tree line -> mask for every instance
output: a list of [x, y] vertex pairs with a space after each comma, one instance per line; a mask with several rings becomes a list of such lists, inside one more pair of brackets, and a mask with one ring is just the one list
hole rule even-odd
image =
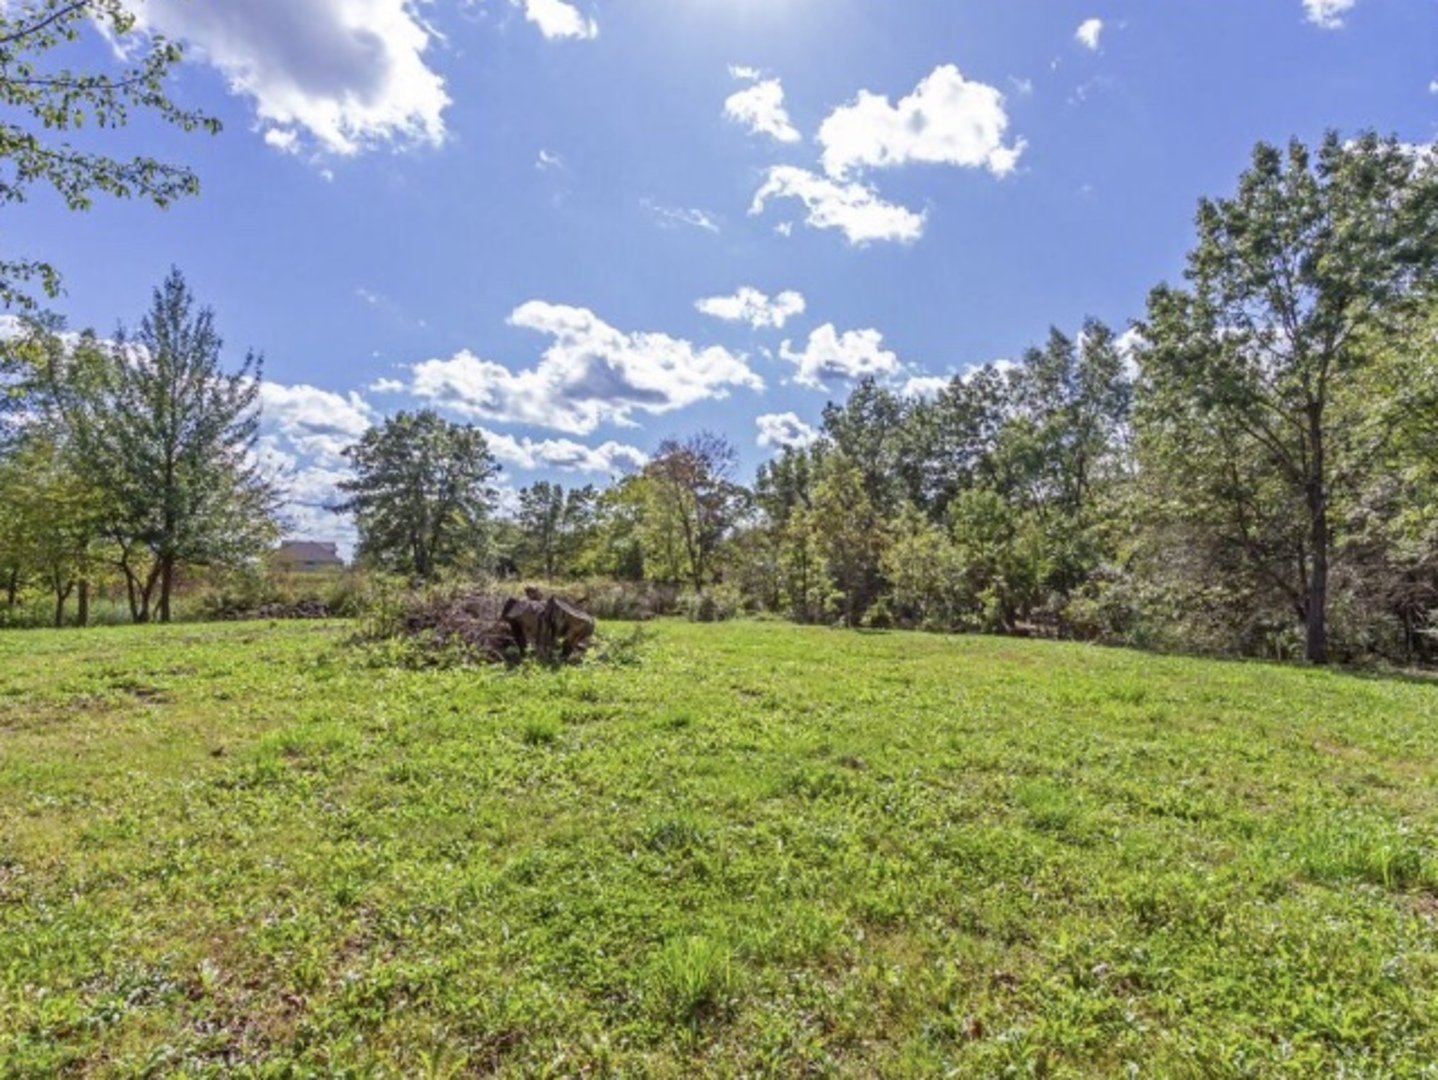
[[[364, 562], [426, 578], [451, 569], [608, 577], [722, 591], [744, 605], [807, 619], [1020, 631], [1041, 628], [1113, 640], [1237, 651], [1432, 659], [1438, 598], [1438, 314], [1438, 150], [1365, 135], [1257, 148], [1232, 197], [1202, 200], [1182, 285], [1157, 287], [1130, 335], [1090, 322], [1073, 340], [1056, 331], [1011, 369], [987, 368], [955, 380], [932, 400], [908, 400], [870, 381], [826, 409], [819, 439], [784, 451], [747, 487], [735, 483], [735, 448], [710, 433], [664, 442], [647, 468], [602, 490], [538, 483], [521, 491], [516, 512], [495, 520], [494, 462], [482, 434], [425, 412], [392, 417], [349, 449], [355, 475], [336, 508], [354, 514]], [[59, 274], [47, 261], [0, 258], [0, 304], [31, 313], [28, 332], [0, 348], [0, 594], [12, 609], [21, 586], [44, 582], [61, 623], [72, 594], [83, 624], [92, 581], [118, 575], [134, 620], [169, 619], [177, 573], [184, 567], [251, 563], [277, 535], [277, 488], [254, 465], [260, 360], [223, 373], [211, 312], [196, 307], [178, 272], [163, 284], [137, 334], [117, 341], [61, 337], [28, 286], [58, 296]], [[22, 201], [36, 185], [81, 210], [102, 194], [167, 203], [199, 191], [191, 169], [143, 157], [124, 161], [68, 140], [86, 122], [114, 129], [135, 109], [185, 130], [218, 131], [218, 120], [170, 99], [165, 81], [183, 55], [176, 42], [137, 33], [134, 15], [120, 0], [23, 0], [0, 9], [0, 95], [13, 114], [0, 125], [0, 204]], [[93, 23], [122, 45], [127, 69], [113, 78], [55, 59]]]
[[[1367, 133], [1356, 139], [1257, 147], [1232, 196], [1201, 201], [1182, 283], [1154, 288], [1144, 316], [1121, 334], [1093, 319], [1073, 336], [1055, 330], [1016, 361], [958, 375], [932, 397], [907, 397], [870, 378], [826, 408], [815, 440], [784, 449], [742, 485], [732, 442], [708, 431], [663, 441], [647, 466], [604, 487], [532, 483], [503, 514], [492, 482], [500, 469], [481, 432], [426, 411], [390, 416], [345, 451], [353, 470], [334, 509], [354, 515], [361, 564], [423, 580], [454, 573], [629, 580], [707, 596], [714, 607], [780, 613], [800, 621], [1070, 636], [1164, 648], [1331, 659], [1433, 660], [1438, 657], [1438, 172], [1433, 152]], [[135, 621], [166, 620], [178, 568], [252, 562], [276, 537], [277, 488], [254, 464], [260, 359], [223, 373], [213, 319], [172, 272], [134, 335], [62, 337], [40, 319], [2, 352], [0, 406], [0, 583], [12, 602], [22, 580], [45, 580], [61, 617], [73, 591], [83, 612], [88, 582], [105, 566], [120, 574]]]
[[1314, 663], [1378, 656], [1408, 662], [1438, 658], [1438, 170], [1433, 152], [1369, 134], [1347, 142], [1331, 134], [1318, 147], [1258, 145], [1232, 197], [1202, 201], [1183, 283], [1153, 289], [1144, 316], [1123, 336], [1092, 320], [1073, 338], [1055, 330], [1011, 367], [989, 366], [956, 378], [932, 398], [907, 398], [870, 379], [825, 409], [818, 440], [781, 451], [747, 488], [734, 482], [734, 447], [709, 433], [664, 443], [646, 468], [601, 491], [534, 484], [498, 533], [521, 573], [551, 576], [608, 576], [718, 590], [735, 604], [810, 621], [1064, 635], [1166, 648], [1304, 657]]

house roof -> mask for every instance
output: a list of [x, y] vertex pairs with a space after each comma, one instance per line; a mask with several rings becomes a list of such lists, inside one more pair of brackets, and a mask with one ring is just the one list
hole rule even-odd
[[274, 554], [280, 559], [299, 562], [314, 562], [343, 564], [337, 553], [337, 544], [332, 542], [320, 542], [303, 540], [284, 541]]

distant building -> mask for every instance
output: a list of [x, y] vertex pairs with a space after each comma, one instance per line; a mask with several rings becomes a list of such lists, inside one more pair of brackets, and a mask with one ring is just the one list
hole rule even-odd
[[295, 540], [282, 542], [280, 546], [271, 556], [272, 565], [277, 569], [299, 571], [314, 571], [332, 568], [343, 568], [345, 564], [337, 552], [337, 544], [330, 542], [321, 542]]

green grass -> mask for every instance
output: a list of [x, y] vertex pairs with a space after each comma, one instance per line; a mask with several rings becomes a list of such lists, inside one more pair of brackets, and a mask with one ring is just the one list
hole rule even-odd
[[859, 634], [759, 623], [700, 626], [663, 624], [635, 662], [561, 670], [408, 670], [367, 663], [345, 648], [342, 624], [173, 626], [0, 634], [0, 1076], [880, 1076], [1433, 1077], [1438, 1053], [1438, 684], [995, 639]]

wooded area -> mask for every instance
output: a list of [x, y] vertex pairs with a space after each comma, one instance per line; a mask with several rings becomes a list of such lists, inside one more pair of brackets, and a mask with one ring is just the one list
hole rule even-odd
[[[1348, 142], [1333, 133], [1318, 148], [1258, 146], [1232, 197], [1202, 201], [1183, 283], [1154, 289], [1144, 318], [1122, 333], [1092, 320], [1074, 337], [1056, 330], [1012, 365], [990, 365], [958, 376], [933, 397], [906, 396], [870, 378], [827, 407], [815, 441], [784, 448], [746, 487], [736, 479], [738, 452], [726, 436], [707, 432], [662, 441], [648, 465], [603, 489], [538, 482], [521, 490], [512, 515], [496, 516], [498, 465], [481, 432], [426, 411], [391, 416], [346, 451], [354, 473], [337, 508], [355, 514], [361, 565], [422, 580], [456, 575], [656, 582], [684, 590], [705, 618], [742, 610], [859, 626], [1055, 635], [1153, 648], [1343, 661], [1431, 662], [1438, 658], [1438, 178], [1433, 152], [1369, 134]], [[11, 608], [22, 585], [43, 582], [54, 594], [57, 625], [72, 591], [84, 600], [98, 574], [120, 574], [134, 620], [167, 619], [176, 567], [253, 564], [277, 535], [277, 490], [250, 455], [258, 423], [258, 359], [223, 374], [211, 312], [196, 309], [178, 270], [162, 285], [137, 335], [104, 342], [38, 319], [5, 349], [4, 503], [0, 505], [0, 573]]]
[[1332, 134], [1317, 148], [1258, 145], [1233, 197], [1203, 201], [1183, 285], [1155, 288], [1145, 317], [1122, 335], [1092, 320], [1073, 338], [1056, 330], [1012, 367], [989, 366], [956, 378], [934, 398], [908, 398], [870, 379], [827, 408], [817, 442], [784, 450], [747, 489], [733, 483], [733, 450], [713, 435], [664, 444], [649, 467], [602, 492], [537, 485], [523, 493], [519, 516], [500, 530], [522, 573], [659, 580], [710, 590], [729, 606], [860, 625], [1054, 634], [1149, 647], [1285, 657], [1433, 661], [1438, 652], [1438, 197], [1433, 153], [1367, 134], [1349, 143]]

